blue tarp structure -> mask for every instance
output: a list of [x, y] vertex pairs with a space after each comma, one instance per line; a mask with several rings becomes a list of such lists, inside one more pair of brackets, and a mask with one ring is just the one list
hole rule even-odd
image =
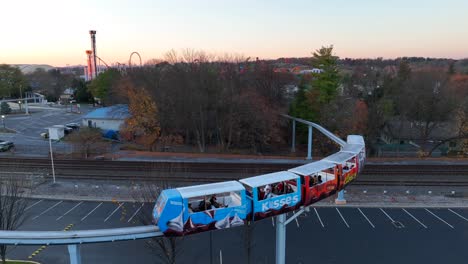
[[103, 136], [104, 137], [110, 139], [118, 140], [119, 138], [119, 136], [118, 131], [110, 130], [106, 130], [108, 131], [104, 131]]

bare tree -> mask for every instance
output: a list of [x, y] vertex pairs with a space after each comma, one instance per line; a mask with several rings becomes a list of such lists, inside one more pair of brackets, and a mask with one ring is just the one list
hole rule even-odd
[[241, 241], [242, 241], [246, 256], [246, 260], [245, 263], [249, 264], [253, 263], [252, 258], [253, 249], [255, 248], [256, 244], [255, 239], [254, 241], [255, 222], [253, 221], [249, 221], [242, 227], [241, 236]]
[[100, 129], [94, 128], [89, 128], [85, 127], [81, 128], [79, 132], [72, 134], [69, 138], [73, 145], [78, 148], [78, 150], [84, 158], [88, 158], [93, 153], [97, 154], [105, 151], [110, 143], [104, 142], [101, 134]]
[[[149, 225], [153, 224], [152, 213], [152, 209], [161, 191], [169, 186], [166, 182], [162, 182], [158, 185], [153, 182], [144, 182], [136, 187], [139, 190], [134, 193], [134, 199], [149, 206], [143, 206], [141, 215], [139, 213], [139, 221], [144, 225]], [[164, 236], [162, 237], [155, 237], [146, 242], [146, 246], [158, 255], [160, 261], [169, 264], [175, 264], [178, 257], [181, 253], [181, 243], [184, 237], [168, 237]]]
[[[26, 199], [29, 195], [31, 186], [29, 181], [22, 178], [9, 176], [0, 179], [0, 230], [15, 230], [24, 222], [25, 218], [24, 214], [27, 203]], [[2, 259], [2, 263], [6, 264], [7, 245], [0, 245], [0, 255]]]
[[460, 107], [456, 110], [455, 115], [454, 122], [456, 125], [456, 131], [454, 135], [442, 140], [431, 148], [426, 155], [429, 157], [431, 156], [433, 151], [443, 144], [447, 142], [458, 140], [462, 140], [465, 145], [463, 151], [464, 153], [468, 153], [468, 151], [466, 148], [468, 145], [468, 98], [465, 98], [461, 103]]

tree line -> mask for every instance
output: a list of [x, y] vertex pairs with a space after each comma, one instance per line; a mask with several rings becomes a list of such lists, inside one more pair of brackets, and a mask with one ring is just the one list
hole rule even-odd
[[[459, 125], [456, 132], [446, 136], [446, 140], [466, 138], [467, 132], [465, 124], [468, 115], [466, 111], [468, 77], [456, 68], [452, 60], [405, 58], [394, 60], [392, 65], [388, 60], [341, 60], [333, 53], [333, 45], [316, 50], [307, 62], [308, 66], [321, 69], [320, 73], [297, 75], [287, 72], [275, 72], [276, 64], [269, 61], [250, 61], [242, 57], [228, 56], [220, 58], [201, 52], [186, 50], [180, 55], [173, 51], [167, 54], [165, 60], [153, 60], [143, 67], [129, 69], [124, 72], [111, 69], [97, 77], [88, 87], [92, 94], [100, 98], [104, 104], [128, 103], [133, 117], [126, 122], [121, 134], [125, 139], [138, 142], [155, 151], [157, 144], [181, 143], [198, 147], [199, 152], [205, 152], [210, 147], [223, 151], [247, 149], [255, 153], [265, 153], [287, 146], [290, 136], [290, 127], [287, 121], [280, 116], [285, 113], [319, 123], [343, 137], [349, 134], [363, 134], [371, 146], [377, 143], [384, 130], [398, 139], [402, 132], [394, 127], [409, 121], [417, 126], [418, 138], [425, 143], [434, 139], [434, 131], [451, 121]], [[324, 152], [333, 145], [320, 135], [314, 136], [316, 145]], [[307, 127], [298, 127], [299, 139], [306, 139]], [[427, 154], [434, 150], [430, 148], [423, 149]]]
[[[287, 111], [287, 101], [284, 86], [294, 81], [292, 74], [274, 73], [272, 65], [260, 62], [250, 63], [239, 57], [214, 58], [203, 52], [185, 52], [180, 55], [174, 52], [167, 55], [165, 62], [127, 70], [124, 74], [114, 70], [110, 70], [98, 76], [89, 86], [93, 94], [100, 96], [104, 104], [129, 103], [130, 110], [134, 118], [127, 121], [121, 135], [127, 138], [146, 142], [149, 148], [154, 148], [158, 138], [163, 141], [175, 140], [197, 147], [200, 152], [205, 152], [209, 146], [220, 150], [249, 149], [254, 152], [264, 152], [283, 141], [282, 124], [286, 121], [279, 115]], [[150, 116], [155, 118], [150, 122]]]

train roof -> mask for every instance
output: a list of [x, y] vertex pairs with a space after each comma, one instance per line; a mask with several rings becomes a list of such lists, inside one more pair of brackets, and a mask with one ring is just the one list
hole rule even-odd
[[244, 190], [245, 188], [239, 182], [235, 181], [230, 181], [226, 182], [223, 182], [207, 184], [199, 185], [185, 187], [175, 188], [181, 194], [182, 198], [188, 198], [202, 196], [228, 192]]
[[350, 153], [357, 154], [362, 150], [364, 146], [359, 144], [346, 144], [341, 150], [341, 152], [346, 152]]
[[323, 171], [323, 170], [335, 167], [335, 163], [328, 161], [324, 160], [320, 160], [320, 161], [313, 162], [288, 170], [290, 172], [305, 176], [310, 175], [317, 172]]
[[357, 144], [362, 145], [362, 148], [365, 144], [364, 139], [361, 135], [348, 135], [347, 138], [347, 143], [350, 144]]
[[339, 164], [343, 163], [351, 159], [356, 156], [356, 154], [348, 152], [343, 152], [341, 151], [324, 158], [323, 161], [333, 162], [331, 163]]
[[239, 180], [241, 182], [251, 187], [257, 187], [278, 182], [295, 179], [299, 178], [300, 177], [295, 174], [287, 171], [281, 171], [279, 172], [271, 173], [243, 179]]

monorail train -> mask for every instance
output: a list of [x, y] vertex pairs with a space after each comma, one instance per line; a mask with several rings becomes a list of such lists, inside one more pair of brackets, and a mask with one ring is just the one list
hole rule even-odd
[[178, 236], [210, 230], [244, 225], [248, 221], [255, 221], [308, 206], [341, 190], [357, 177], [358, 173], [362, 170], [365, 160], [365, 144], [362, 136], [350, 135], [340, 151], [319, 161], [309, 163], [289, 170], [272, 173], [234, 181], [200, 185], [163, 190], [158, 198], [153, 211], [153, 218], [155, 223], [164, 234], [170, 236]]

